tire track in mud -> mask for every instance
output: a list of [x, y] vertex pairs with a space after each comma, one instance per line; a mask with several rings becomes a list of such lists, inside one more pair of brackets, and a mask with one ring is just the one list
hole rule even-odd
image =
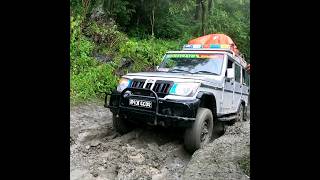
[[138, 128], [122, 136], [116, 133], [112, 127], [112, 116], [111, 112], [100, 104], [87, 104], [87, 105], [76, 107], [71, 107], [70, 138], [70, 178], [73, 179], [181, 179], [184, 169], [189, 161], [191, 156], [184, 150], [182, 133], [174, 129], [152, 128], [148, 127]]
[[227, 178], [232, 179], [250, 179], [242, 171], [236, 161], [244, 155], [248, 155], [250, 143], [249, 137], [250, 131], [250, 120], [243, 123], [237, 123], [232, 126], [228, 127], [226, 134], [210, 143], [206, 147], [195, 152], [192, 157], [183, 149], [183, 132], [176, 129], [168, 129], [151, 127], [145, 126], [141, 128], [137, 128], [126, 134], [121, 136], [112, 129], [112, 113], [100, 103], [91, 103], [84, 105], [75, 107], [71, 107], [70, 136], [70, 179], [86, 179], [90, 180], [97, 179], [170, 179], [223, 179]]

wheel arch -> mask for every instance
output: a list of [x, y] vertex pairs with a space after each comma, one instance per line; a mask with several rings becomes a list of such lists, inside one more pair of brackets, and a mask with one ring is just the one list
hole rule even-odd
[[199, 92], [197, 96], [198, 99], [200, 99], [200, 102], [199, 107], [206, 108], [210, 109], [214, 117], [214, 121], [216, 119], [217, 113], [217, 103], [215, 95], [211, 92]]

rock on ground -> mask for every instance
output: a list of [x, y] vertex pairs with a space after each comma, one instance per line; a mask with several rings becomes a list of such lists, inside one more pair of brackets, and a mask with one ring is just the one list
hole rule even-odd
[[229, 179], [227, 180], [249, 179], [249, 177], [245, 174], [243, 169], [241, 169], [239, 162], [243, 157], [248, 157], [250, 150], [250, 120], [242, 123], [236, 123], [232, 126], [229, 126], [225, 134], [219, 138], [215, 140], [202, 149], [199, 150], [194, 153], [184, 172], [184, 179]]

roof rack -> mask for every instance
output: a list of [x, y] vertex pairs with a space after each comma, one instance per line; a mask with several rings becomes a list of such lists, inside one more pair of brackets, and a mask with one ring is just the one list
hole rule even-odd
[[247, 64], [247, 62], [245, 60], [244, 55], [240, 53], [238, 54], [237, 54], [233, 51], [232, 50], [230, 45], [228, 44], [187, 44], [185, 45], [184, 45], [182, 50], [186, 50], [193, 51], [193, 50], [198, 51], [200, 50], [205, 51], [209, 50], [212, 51], [225, 51], [230, 53], [234, 56], [232, 57], [236, 57], [241, 65], [246, 66]]
[[231, 50], [230, 45], [226, 44], [203, 44], [205, 45], [199, 44], [187, 44], [185, 45], [184, 45], [182, 50], [190, 50], [188, 51], [197, 50], [201, 50], [205, 51], [207, 50], [214, 51], [212, 50], [219, 51], [225, 51], [230, 53], [234, 56], [236, 55], [234, 51]]

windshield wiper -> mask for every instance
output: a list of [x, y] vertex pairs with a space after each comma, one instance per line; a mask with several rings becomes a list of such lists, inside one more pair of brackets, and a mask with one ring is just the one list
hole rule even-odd
[[191, 74], [206, 74], [219, 75], [219, 74], [213, 72], [207, 71], [201, 70], [203, 71], [198, 71]]
[[183, 72], [192, 73], [190, 72], [185, 70], [179, 69], [174, 69], [167, 71], [170, 72]]

